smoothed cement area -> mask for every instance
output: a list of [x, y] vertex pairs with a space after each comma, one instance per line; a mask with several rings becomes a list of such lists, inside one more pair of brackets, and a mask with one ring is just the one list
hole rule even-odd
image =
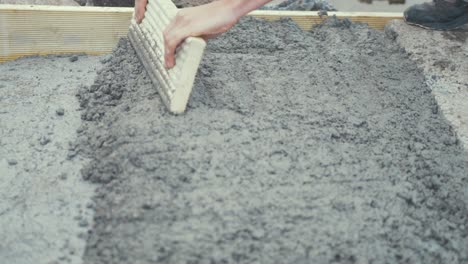
[[11, 264], [26, 264], [81, 263], [86, 241], [82, 239], [92, 225], [93, 215], [91, 198], [95, 187], [80, 177], [80, 170], [86, 161], [81, 157], [77, 157], [75, 152], [76, 130], [80, 127], [81, 121], [78, 102], [75, 94], [80, 84], [87, 85], [92, 84], [96, 70], [101, 65], [98, 57], [75, 56], [63, 57], [50, 56], [25, 58], [0, 65], [0, 246], [0, 263]]
[[245, 18], [228, 33], [209, 43], [193, 91], [186, 115], [175, 116], [168, 113], [127, 40], [122, 39], [93, 84], [80, 90], [79, 95], [83, 122], [78, 138], [81, 154], [91, 159], [82, 172], [84, 178], [99, 184], [95, 199], [96, 207], [93, 230], [88, 238], [84, 261], [88, 263], [450, 263], [468, 263], [468, 196], [467, 179], [468, 157], [454, 130], [440, 110], [422, 72], [393, 39], [363, 25], [331, 20], [311, 33], [304, 33], [288, 20], [271, 23]]

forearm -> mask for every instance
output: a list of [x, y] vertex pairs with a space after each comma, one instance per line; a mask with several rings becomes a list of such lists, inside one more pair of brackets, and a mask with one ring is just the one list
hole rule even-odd
[[272, 1], [273, 0], [220, 0], [219, 3], [230, 7], [233, 11], [235, 15], [238, 19], [243, 16], [252, 11]]

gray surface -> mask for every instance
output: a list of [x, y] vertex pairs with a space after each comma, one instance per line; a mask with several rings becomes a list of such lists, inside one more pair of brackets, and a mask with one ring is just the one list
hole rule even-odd
[[386, 26], [386, 33], [393, 38], [411, 54], [411, 58], [423, 69], [426, 77], [426, 82], [431, 88], [440, 106], [448, 120], [452, 123], [465, 146], [468, 147], [468, 37], [468, 27], [464, 30], [447, 32], [426, 30], [416, 27], [408, 26], [402, 21], [393, 21]]
[[467, 177], [468, 157], [454, 131], [439, 109], [422, 72], [393, 41], [382, 33], [363, 26], [332, 22], [310, 34], [304, 34], [290, 22], [265, 23], [247, 19], [223, 37], [211, 42], [205, 55], [187, 113], [181, 117], [168, 114], [128, 43], [123, 40], [92, 86], [82, 89], [80, 94], [84, 123], [79, 138], [82, 152], [92, 159], [83, 172], [85, 178], [100, 184], [96, 196], [95, 226], [88, 240], [85, 261], [89, 263], [444, 263], [466, 263], [468, 259], [468, 198]]
[[80, 170], [84, 161], [81, 157], [68, 161], [69, 150], [76, 138], [76, 130], [81, 122], [78, 104], [75, 94], [80, 83], [91, 84], [98, 64], [98, 57], [80, 57], [73, 64], [68, 57], [26, 58], [11, 62], [0, 64], [0, 234], [0, 263], [16, 264], [47, 263], [80, 263], [85, 244], [84, 240], [79, 238], [79, 234], [87, 231], [87, 227], [79, 227], [86, 222], [92, 223], [92, 212], [87, 206], [94, 191], [94, 187], [88, 183], [81, 180]]
[[336, 10], [333, 5], [328, 2], [330, 1], [324, 0], [288, 0], [284, 1], [272, 1], [259, 9], [270, 10], [282, 10], [305, 11], [324, 10], [327, 11], [334, 11]]
[[390, 2], [397, 2], [399, 1], [385, 0], [372, 0], [368, 4], [369, 0], [328, 0], [332, 5], [340, 11], [349, 12], [402, 12], [412, 5], [419, 4], [432, 1], [433, 0], [405, 0], [403, 4], [399, 3], [395, 3], [391, 4]]

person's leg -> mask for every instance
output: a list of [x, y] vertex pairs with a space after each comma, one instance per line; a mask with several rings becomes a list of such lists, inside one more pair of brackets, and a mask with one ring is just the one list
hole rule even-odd
[[456, 29], [468, 24], [468, 0], [434, 0], [433, 2], [415, 5], [407, 9], [404, 14], [405, 21], [409, 24], [416, 25], [424, 28], [438, 30], [451, 30]]

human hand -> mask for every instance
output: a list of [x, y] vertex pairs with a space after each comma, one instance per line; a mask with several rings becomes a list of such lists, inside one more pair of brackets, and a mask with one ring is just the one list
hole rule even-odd
[[135, 14], [135, 19], [138, 24], [141, 23], [144, 17], [148, 0], [135, 0], [135, 9], [134, 16]]
[[226, 1], [221, 0], [195, 7], [181, 9], [168, 25], [163, 34], [165, 45], [165, 67], [168, 69], [175, 67], [175, 52], [177, 47], [188, 37], [200, 37], [206, 40], [213, 38], [227, 31], [234, 26], [240, 17], [233, 5]]
[[[272, 0], [219, 0], [200, 6], [187, 8], [179, 10], [175, 18], [173, 18], [163, 33], [165, 48], [165, 68], [170, 69], [175, 66], [175, 52], [178, 46], [188, 37], [200, 37], [206, 40], [213, 38], [227, 31], [234, 26], [241, 17], [252, 10], [271, 1]], [[148, 0], [135, 0], [135, 18], [138, 24], [143, 20]]]

